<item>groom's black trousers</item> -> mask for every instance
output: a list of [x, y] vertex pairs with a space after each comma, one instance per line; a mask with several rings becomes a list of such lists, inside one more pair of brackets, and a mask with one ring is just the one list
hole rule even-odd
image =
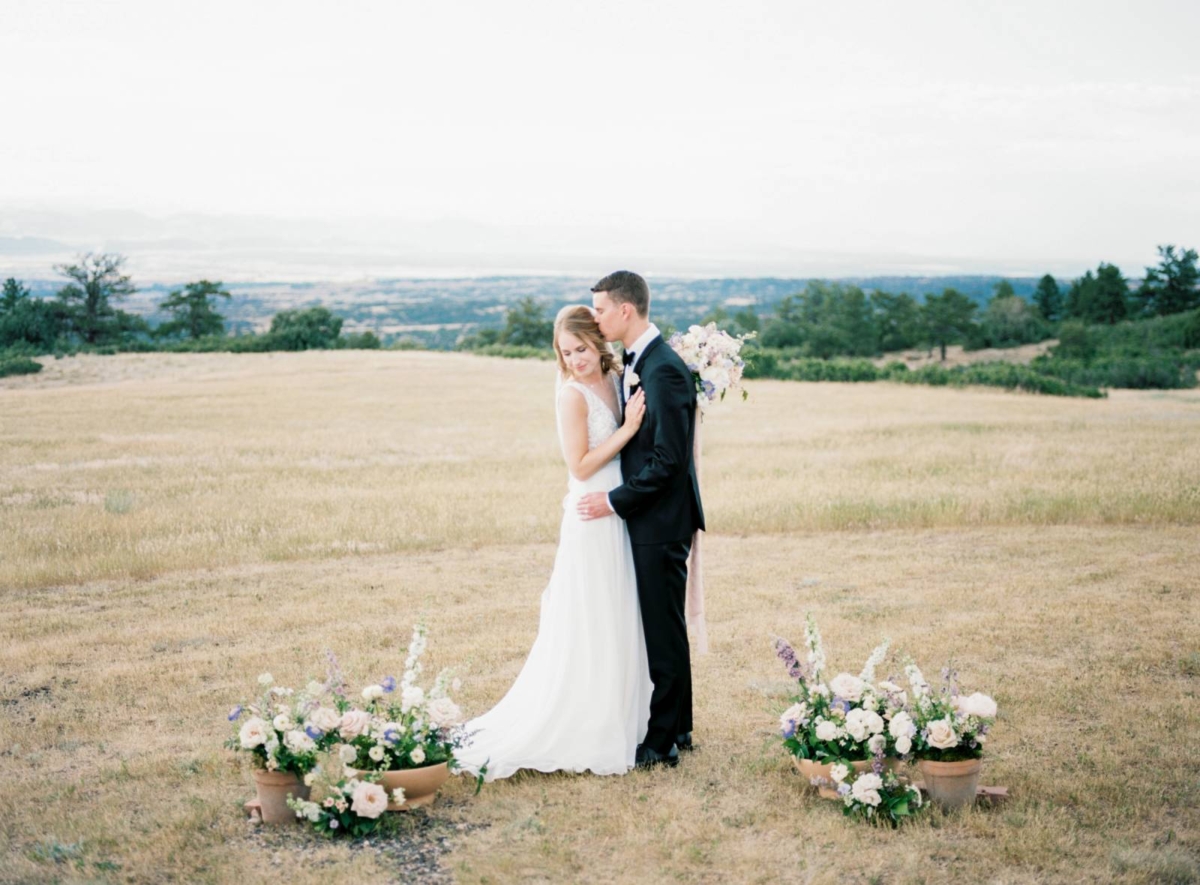
[[651, 544], [633, 544], [632, 548], [643, 627], [646, 639], [650, 676], [653, 682], [648, 730], [643, 744], [664, 755], [669, 752], [677, 736], [692, 731], [692, 692], [690, 658], [685, 612], [687, 564], [691, 544], [690, 540]]

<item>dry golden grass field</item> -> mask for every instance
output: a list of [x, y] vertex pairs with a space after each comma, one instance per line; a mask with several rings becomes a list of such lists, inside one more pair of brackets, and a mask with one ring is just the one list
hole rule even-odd
[[[916, 386], [752, 383], [750, 401], [718, 408], [703, 425], [710, 655], [694, 659], [698, 749], [675, 771], [636, 772], [621, 778], [525, 774], [473, 793], [465, 779], [451, 780], [429, 812], [405, 817], [398, 836], [366, 847], [329, 842], [300, 830], [262, 832], [245, 822], [239, 805], [253, 793], [248, 771], [224, 749], [227, 711], [266, 669], [285, 685], [323, 675], [322, 650], [332, 648], [359, 684], [400, 669], [411, 623], [424, 618], [430, 629], [429, 666], [454, 665], [467, 682], [461, 699], [471, 715], [497, 701], [517, 672], [536, 631], [539, 597], [552, 564], [565, 477], [553, 431], [552, 364], [416, 352], [327, 352], [265, 355], [133, 355], [49, 360], [43, 374], [0, 381], [0, 882], [659, 882], [1196, 882], [1200, 869], [1200, 392], [1116, 392], [1101, 402]], [[984, 782], [1009, 786], [1009, 804], [950, 815], [934, 812], [895, 832], [843, 821], [838, 807], [806, 793], [772, 736], [786, 683], [769, 644], [777, 634], [799, 641], [805, 611], [818, 616], [834, 668], [854, 670], [884, 634], [933, 673], [953, 657], [965, 687], [995, 694], [1002, 711], [985, 761]]]

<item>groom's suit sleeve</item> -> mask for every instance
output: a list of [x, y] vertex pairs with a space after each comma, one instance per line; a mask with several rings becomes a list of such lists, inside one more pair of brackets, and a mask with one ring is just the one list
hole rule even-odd
[[686, 472], [689, 458], [688, 430], [695, 406], [695, 391], [693, 379], [669, 361], [664, 363], [652, 374], [642, 375], [648, 410], [647, 420], [652, 422], [653, 442], [650, 454], [641, 469], [609, 494], [609, 502], [619, 518], [626, 519], [653, 504], [660, 495], [678, 481], [681, 474]]

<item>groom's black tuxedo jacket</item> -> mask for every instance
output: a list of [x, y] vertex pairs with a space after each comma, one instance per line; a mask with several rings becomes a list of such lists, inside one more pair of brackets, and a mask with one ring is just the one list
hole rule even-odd
[[692, 374], [677, 354], [660, 336], [647, 345], [635, 366], [640, 388], [645, 390], [646, 413], [638, 432], [621, 452], [623, 484], [609, 493], [609, 499], [617, 515], [626, 521], [632, 544], [655, 544], [688, 540], [696, 530], [705, 527], [693, 455], [696, 414], [696, 393]]

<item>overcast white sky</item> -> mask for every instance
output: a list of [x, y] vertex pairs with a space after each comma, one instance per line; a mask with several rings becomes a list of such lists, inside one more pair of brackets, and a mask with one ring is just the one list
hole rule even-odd
[[951, 2], [565, 2], [168, 2], [164, 0], [5, 0], [0, 7], [0, 207], [78, 210], [122, 207], [162, 216], [185, 212], [314, 218], [340, 223], [371, 217], [480, 222], [516, 232], [554, 229], [565, 240], [605, 238], [684, 255], [887, 254], [931, 257], [953, 268], [1080, 269], [1104, 261], [1151, 264], [1157, 242], [1200, 247], [1200, 3], [1187, 0]]

